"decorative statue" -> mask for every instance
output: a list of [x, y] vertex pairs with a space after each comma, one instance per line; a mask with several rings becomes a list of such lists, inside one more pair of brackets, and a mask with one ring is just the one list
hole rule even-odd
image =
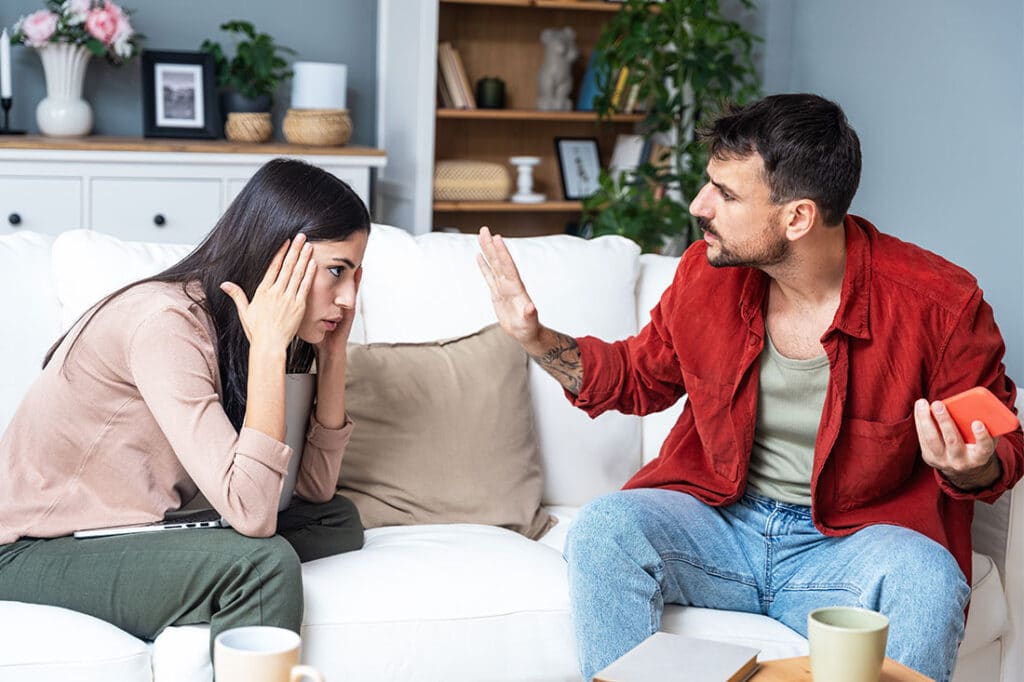
[[538, 78], [538, 86], [537, 109], [547, 111], [568, 111], [573, 109], [570, 95], [572, 88], [571, 66], [578, 56], [575, 32], [570, 26], [560, 29], [549, 28], [542, 31], [541, 40], [545, 48], [545, 54]]

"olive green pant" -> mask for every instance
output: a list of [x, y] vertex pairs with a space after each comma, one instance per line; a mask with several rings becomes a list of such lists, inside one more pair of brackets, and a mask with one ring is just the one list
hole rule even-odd
[[268, 538], [249, 538], [231, 529], [197, 529], [91, 538], [23, 539], [0, 547], [0, 599], [64, 607], [105, 620], [141, 639], [151, 640], [170, 625], [210, 624], [210, 643], [223, 630], [246, 625], [273, 625], [299, 632], [304, 611], [300, 563], [361, 548], [364, 532], [355, 506], [346, 498], [337, 496], [325, 504], [314, 504], [295, 499], [290, 507], [278, 515], [278, 535]]

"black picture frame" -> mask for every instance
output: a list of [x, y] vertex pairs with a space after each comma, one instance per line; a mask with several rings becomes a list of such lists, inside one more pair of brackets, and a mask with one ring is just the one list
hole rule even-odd
[[186, 138], [217, 139], [222, 136], [222, 122], [217, 93], [214, 55], [202, 52], [144, 50], [141, 55], [143, 95], [143, 133], [145, 138]]
[[599, 189], [599, 178], [602, 165], [597, 138], [591, 137], [576, 138], [558, 137], [555, 140], [555, 147], [563, 190], [563, 195], [566, 200], [578, 200], [588, 198]]

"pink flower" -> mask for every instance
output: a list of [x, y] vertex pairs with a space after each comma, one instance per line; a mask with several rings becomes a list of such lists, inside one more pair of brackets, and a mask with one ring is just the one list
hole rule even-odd
[[92, 5], [92, 0], [65, 0], [61, 8], [66, 20], [69, 25], [75, 25], [82, 24], [85, 20]]
[[90, 10], [86, 18], [86, 30], [96, 39], [108, 46], [112, 43], [122, 29], [121, 25], [123, 14], [118, 6], [106, 2], [103, 6]]
[[22, 19], [20, 23], [20, 30], [23, 34], [25, 44], [32, 47], [41, 47], [47, 44], [56, 29], [58, 21], [58, 15], [47, 10], [39, 10]]

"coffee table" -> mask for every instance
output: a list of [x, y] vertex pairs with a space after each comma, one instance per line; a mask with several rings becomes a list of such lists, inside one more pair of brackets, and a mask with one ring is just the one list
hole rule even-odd
[[[810, 660], [808, 656], [773, 660], [761, 662], [757, 672], [749, 679], [753, 682], [812, 682]], [[887, 657], [884, 662], [880, 682], [929, 682], [931, 679]]]

